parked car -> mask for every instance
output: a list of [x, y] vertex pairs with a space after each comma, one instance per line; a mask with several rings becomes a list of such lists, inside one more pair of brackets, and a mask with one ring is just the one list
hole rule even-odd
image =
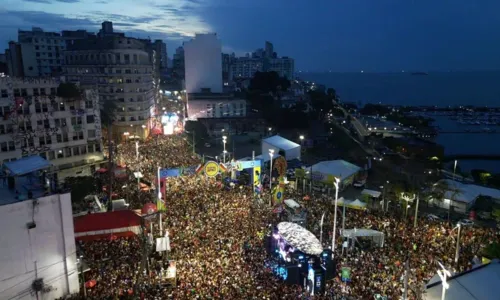
[[472, 226], [474, 225], [474, 221], [467, 219], [462, 219], [457, 223], [460, 224], [462, 226]]
[[428, 214], [427, 216], [428, 220], [433, 221], [439, 221], [443, 220], [438, 216], [433, 214]]

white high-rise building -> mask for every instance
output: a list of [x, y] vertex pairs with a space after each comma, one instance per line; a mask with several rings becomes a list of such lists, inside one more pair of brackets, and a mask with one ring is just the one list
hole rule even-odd
[[184, 44], [185, 68], [185, 80], [186, 90], [188, 94], [193, 93], [199, 93], [203, 91], [209, 91], [212, 93], [223, 93], [222, 68], [222, 48], [221, 41], [217, 38], [216, 34], [196, 34], [195, 38]]
[[23, 72], [25, 77], [39, 77], [52, 76], [61, 74], [64, 61], [63, 51], [65, 50], [66, 43], [60, 33], [52, 32], [44, 32], [41, 28], [33, 27], [31, 31], [18, 30], [18, 41], [21, 47]]
[[33, 155], [40, 155], [54, 165], [53, 171], [57, 172], [60, 180], [69, 176], [92, 175], [96, 164], [103, 161], [101, 138], [101, 127], [98, 91], [92, 90], [84, 90], [80, 99], [65, 99], [57, 96], [57, 89], [60, 83], [59, 79], [20, 79], [8, 77], [2, 77], [0, 81], [0, 161], [4, 162], [14, 160]]
[[245, 79], [253, 77], [256, 72], [262, 72], [264, 67], [264, 62], [262, 58], [254, 58], [240, 57], [233, 60], [231, 64], [230, 69], [229, 78], [232, 80], [240, 78]]
[[117, 107], [113, 131], [116, 135], [124, 135], [145, 137], [154, 122], [155, 110], [155, 93], [154, 76], [155, 72], [152, 60], [144, 42], [138, 39], [125, 37], [118, 34], [82, 40], [77, 40], [70, 46], [65, 54], [66, 60], [66, 73], [69, 81], [80, 82], [82, 86], [98, 87], [100, 102], [114, 101]]
[[[78, 263], [76, 251], [72, 210], [71, 197], [70, 193], [58, 195], [40, 196], [35, 192], [32, 199], [19, 200], [19, 195], [25, 191], [18, 193], [17, 189], [31, 184], [25, 177], [15, 177], [16, 181], [24, 180], [24, 182], [18, 182], [16, 189], [11, 189], [6, 186], [0, 187], [0, 226], [3, 230], [0, 236], [0, 287], [0, 299], [56, 299], [79, 292]], [[36, 182], [38, 178], [31, 178], [32, 184]]]

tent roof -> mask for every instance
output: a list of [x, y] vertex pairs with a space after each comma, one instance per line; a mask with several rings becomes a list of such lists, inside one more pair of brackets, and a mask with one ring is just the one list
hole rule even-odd
[[380, 191], [376, 191], [368, 189], [364, 189], [361, 193], [361, 194], [365, 194], [370, 196], [376, 198], [380, 197], [381, 193]]
[[360, 171], [361, 168], [351, 163], [344, 160], [334, 160], [330, 161], [323, 161], [316, 164], [312, 166], [312, 172], [319, 172], [325, 174], [333, 175], [339, 177], [343, 180]]
[[345, 229], [343, 233], [341, 234], [345, 237], [359, 237], [378, 236], [384, 236], [384, 233], [382, 232], [370, 229], [358, 229], [354, 228], [356, 229]]
[[468, 203], [472, 202], [479, 196], [487, 196], [496, 199], [500, 199], [500, 190], [481, 186], [478, 185], [461, 183], [461, 182], [448, 179], [443, 179], [438, 181], [435, 186], [441, 184], [445, 186], [449, 187], [445, 192], [445, 198], [450, 200]]
[[278, 135], [276, 135], [262, 140], [262, 142], [265, 142], [277, 148], [279, 148], [285, 151], [300, 147], [300, 145], [282, 137]]
[[16, 160], [10, 162], [4, 163], [4, 169], [6, 169], [8, 176], [20, 176], [28, 174], [39, 170], [48, 168], [51, 164], [46, 160], [40, 156], [35, 155]]
[[119, 210], [121, 211], [106, 212], [102, 213], [88, 214], [84, 216], [74, 217], [74, 233], [80, 233], [92, 231], [107, 230], [140, 225], [141, 219], [134, 211], [128, 210]]
[[[496, 283], [500, 282], [500, 260], [494, 260], [489, 263], [459, 274], [453, 276], [447, 279], [449, 286], [446, 292], [446, 298], [449, 299], [459, 300], [474, 299], [481, 300], [498, 299], [493, 295], [498, 295], [500, 292], [500, 285]], [[440, 280], [437, 282], [427, 285], [424, 299], [431, 300], [437, 300], [441, 299], [442, 287], [442, 283]]]
[[365, 207], [367, 204], [366, 203], [361, 201], [358, 199], [355, 200], [349, 203], [350, 206], [352, 206]]

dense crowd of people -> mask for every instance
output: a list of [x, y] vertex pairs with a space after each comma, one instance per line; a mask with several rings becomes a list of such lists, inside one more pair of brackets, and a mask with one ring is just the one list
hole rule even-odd
[[[495, 230], [473, 227], [463, 228], [459, 263], [454, 265], [455, 245], [457, 232], [447, 224], [420, 218], [416, 228], [411, 221], [398, 216], [381, 213], [347, 209], [345, 224], [347, 228], [369, 228], [385, 233], [385, 247], [357, 247], [342, 251], [342, 239], [338, 231], [336, 244], [337, 272], [343, 265], [352, 268], [351, 282], [343, 284], [339, 276], [327, 283], [325, 295], [310, 297], [301, 286], [288, 285], [278, 278], [265, 263], [268, 259], [263, 238], [279, 220], [279, 215], [263, 201], [255, 201], [252, 190], [249, 186], [225, 185], [221, 179], [193, 175], [166, 179], [165, 210], [162, 216], [161, 232], [158, 218], [151, 220], [154, 236], [164, 236], [168, 230], [171, 249], [168, 253], [168, 259], [176, 261], [176, 284], [168, 285], [161, 282], [161, 270], [168, 261], [166, 255], [159, 257], [150, 250], [145, 258], [142, 236], [78, 242], [78, 248], [90, 270], [85, 273], [85, 281], [88, 285], [87, 296], [92, 299], [108, 299], [134, 297], [145, 299], [328, 299], [342, 295], [349, 299], [372, 299], [375, 294], [385, 295], [390, 299], [399, 299], [402, 294], [406, 260], [409, 266], [410, 299], [417, 299], [422, 290], [422, 285], [436, 274], [438, 260], [451, 269], [463, 271], [471, 268], [473, 259], [485, 245], [500, 238]], [[119, 157], [133, 171], [141, 171], [149, 182], [155, 182], [157, 165], [167, 168], [200, 164], [199, 158], [192, 154], [185, 140], [179, 136], [169, 136], [151, 140], [140, 144], [139, 160], [136, 156], [134, 143], [119, 147]], [[293, 198], [306, 208], [308, 215], [307, 229], [319, 236], [319, 224], [322, 214], [326, 213], [324, 234], [323, 238], [324, 246], [328, 247], [332, 239], [333, 207], [331, 198], [323, 195], [314, 195], [306, 197], [290, 188], [286, 192], [285, 198]], [[155, 195], [148, 190], [138, 190], [136, 180], [132, 176], [126, 181], [115, 184], [130, 186], [119, 193], [128, 193], [127, 199], [133, 209], [139, 209], [146, 203], [155, 201]], [[340, 231], [342, 221], [340, 216], [336, 227]], [[265, 189], [263, 197], [271, 197]], [[145, 268], [145, 259], [149, 264], [149, 268]]]

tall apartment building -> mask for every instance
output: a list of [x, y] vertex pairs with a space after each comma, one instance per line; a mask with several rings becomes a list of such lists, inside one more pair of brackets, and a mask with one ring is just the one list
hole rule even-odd
[[155, 95], [154, 68], [150, 55], [144, 42], [134, 38], [123, 37], [119, 35], [108, 34], [105, 36], [74, 41], [65, 53], [66, 61], [65, 71], [70, 82], [80, 82], [82, 86], [98, 87], [100, 102], [115, 101], [118, 109], [115, 113], [114, 131], [118, 136], [127, 132], [131, 135], [146, 136], [154, 121], [155, 109]]
[[280, 77], [285, 77], [290, 80], [295, 78], [294, 77], [294, 59], [292, 58], [286, 57], [283, 57], [279, 58], [273, 58], [269, 59], [269, 63], [266, 71], [273, 71], [279, 74]]
[[101, 140], [101, 128], [98, 92], [94, 90], [84, 90], [80, 99], [66, 99], [56, 96], [60, 81], [56, 79], [24, 79], [8, 77], [2, 77], [0, 81], [0, 161], [10, 161], [33, 155], [39, 155], [48, 160], [54, 165], [60, 180], [68, 176], [89, 175], [93, 173], [94, 164], [103, 160]]
[[8, 45], [8, 49], [5, 50], [6, 62], [8, 71], [8, 75], [15, 77], [24, 77], [24, 72], [22, 56], [21, 48], [20, 44], [13, 41], [10, 41]]
[[245, 79], [246, 78], [252, 78], [256, 72], [262, 72], [264, 69], [264, 63], [263, 59], [259, 58], [254, 58], [240, 57], [233, 60], [230, 68], [230, 72], [229, 77], [233, 80], [239, 78]]
[[222, 80], [222, 47], [221, 42], [215, 34], [209, 33], [211, 34], [196, 34], [195, 38], [189, 41], [184, 44], [185, 66], [185, 83], [187, 93], [198, 93], [204, 90], [208, 90], [213, 93], [222, 93], [222, 89], [223, 85]]
[[248, 54], [244, 57], [237, 58], [232, 61], [230, 67], [229, 80], [252, 78], [256, 72], [265, 72], [274, 71], [278, 73], [281, 77], [285, 77], [289, 79], [294, 79], [294, 59], [287, 57], [278, 57], [276, 52], [274, 52], [274, 48], [272, 43], [266, 41], [264, 49], [260, 48], [250, 54]]
[[65, 41], [66, 47], [73, 44], [75, 42], [73, 41], [84, 39], [95, 37], [95, 33], [90, 33], [85, 30], [77, 30], [73, 31], [67, 30], [63, 30], [62, 33], [62, 39]]
[[40, 77], [53, 76], [61, 74], [64, 61], [63, 51], [65, 50], [66, 44], [60, 33], [52, 32], [44, 32], [41, 28], [33, 27], [31, 31], [18, 30], [18, 42], [21, 48], [23, 75], [26, 77]]
[[172, 72], [172, 77], [175, 79], [180, 80], [184, 80], [185, 78], [185, 65], [184, 48], [179, 46], [176, 50], [175, 54], [173, 56], [172, 64], [171, 68]]

